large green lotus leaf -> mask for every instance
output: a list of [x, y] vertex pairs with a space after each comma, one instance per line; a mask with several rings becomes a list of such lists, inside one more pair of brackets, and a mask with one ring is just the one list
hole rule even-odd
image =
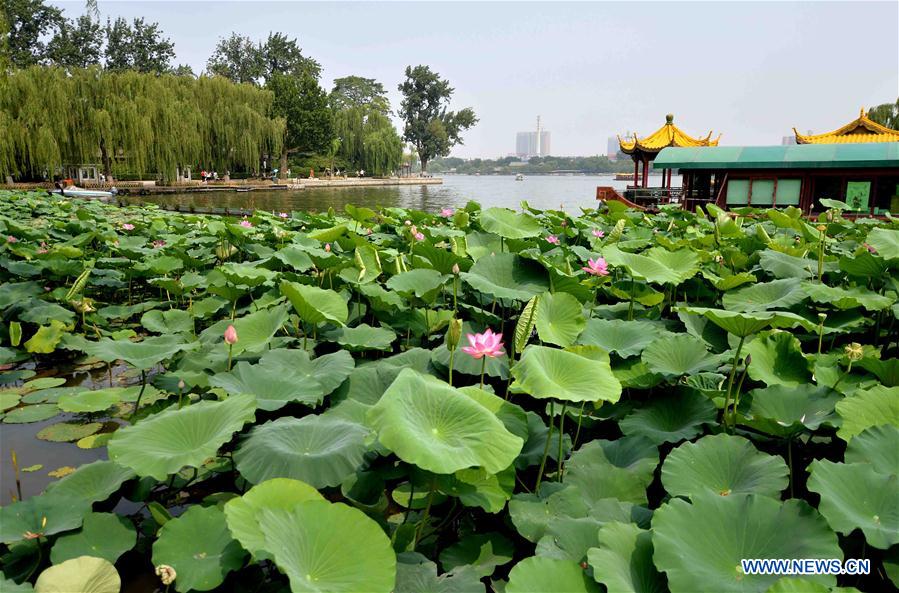
[[491, 473], [497, 473], [510, 466], [522, 449], [523, 440], [510, 433], [491, 411], [442, 381], [407, 368], [403, 370], [368, 414], [368, 422], [378, 433], [379, 441], [403, 460], [435, 473], [446, 474], [473, 466], [482, 467]]
[[81, 345], [84, 352], [105, 362], [114, 362], [120, 359], [139, 369], [148, 369], [184, 350], [190, 350], [195, 348], [197, 344], [185, 342], [181, 336], [173, 335], [164, 335], [145, 338], [140, 342], [132, 342], [126, 339], [113, 340], [105, 337], [95, 342], [85, 340]]
[[227, 262], [216, 268], [217, 271], [221, 272], [230, 283], [237, 285], [252, 287], [258, 286], [270, 280], [276, 276], [276, 273], [251, 263], [245, 263]]
[[290, 245], [274, 253], [273, 256], [285, 264], [289, 266], [298, 272], [304, 272], [314, 266], [312, 260], [303, 248], [295, 245]]
[[24, 344], [26, 351], [32, 353], [52, 353], [63, 338], [67, 331], [67, 327], [63, 322], [53, 319], [48, 326], [40, 326], [34, 335], [27, 341]]
[[4, 282], [0, 287], [0, 309], [4, 309], [10, 306], [27, 300], [32, 297], [36, 297], [44, 293], [41, 283], [31, 281], [26, 282]]
[[607, 354], [594, 347], [595, 351], [602, 352], [603, 356], [594, 357], [595, 352], [590, 352], [590, 356], [585, 356], [575, 352], [534, 345], [530, 345], [524, 351], [520, 359], [510, 370], [515, 382], [512, 388], [540, 399], [548, 398], [573, 402], [602, 401], [616, 402], [620, 397], [622, 388], [620, 383], [612, 373]]
[[472, 288], [497, 298], [504, 298], [525, 301], [548, 290], [549, 282], [546, 269], [539, 264], [510, 253], [499, 253], [479, 258], [469, 272], [464, 272], [460, 275]]
[[495, 414], [509, 431], [523, 439], [527, 439], [529, 434], [527, 414], [523, 408], [500, 397], [476, 386], [466, 386], [458, 389], [463, 393], [477, 402]]
[[89, 513], [84, 518], [82, 528], [78, 531], [60, 536], [53, 545], [50, 558], [53, 564], [58, 564], [66, 560], [83, 556], [90, 556], [102, 558], [113, 563], [124, 553], [134, 547], [137, 536], [135, 528], [131, 521], [113, 513]]
[[681, 307], [676, 309], [680, 312], [702, 315], [721, 328], [738, 337], [745, 337], [758, 332], [770, 326], [776, 328], [793, 327], [799, 325], [810, 331], [816, 330], [816, 325], [795, 313], [774, 311], [762, 312], [740, 312], [702, 307]]
[[700, 372], [712, 370], [718, 367], [720, 361], [720, 357], [710, 354], [705, 342], [688, 334], [674, 334], [657, 338], [645, 348], [642, 354], [642, 360], [652, 372], [671, 377], [696, 374]]
[[876, 250], [878, 255], [888, 260], [899, 259], [899, 230], [884, 228], [873, 228], [869, 233], [866, 242]]
[[512, 561], [515, 551], [514, 544], [504, 536], [495, 532], [467, 535], [441, 552], [439, 558], [444, 570], [448, 571], [460, 567], [470, 566], [476, 571], [479, 577], [490, 576], [496, 567], [507, 564]]
[[402, 553], [398, 557], [395, 588], [392, 593], [485, 593], [486, 589], [474, 567], [470, 566], [460, 566], [439, 576], [437, 566], [434, 562], [429, 561], [422, 555], [415, 553]]
[[655, 443], [671, 442], [675, 443], [685, 439], [693, 438], [701, 432], [703, 424], [715, 422], [717, 411], [711, 400], [690, 390], [686, 390], [656, 397], [621, 420], [619, 424], [620, 428], [625, 435], [643, 436]]
[[17, 408], [10, 411], [3, 417], [3, 422], [9, 424], [29, 423], [43, 421], [58, 415], [59, 409], [56, 404], [35, 404]]
[[382, 271], [382, 267], [378, 251], [374, 246], [368, 243], [360, 243], [356, 247], [354, 255], [354, 262], [359, 271], [356, 281], [358, 283], [368, 283], [378, 278]]
[[[287, 321], [288, 313], [286, 305], [283, 305], [257, 311], [234, 320], [233, 324], [238, 334], [238, 342], [234, 344], [232, 350], [234, 355], [248, 351], [257, 352], [267, 349], [273, 337]], [[223, 339], [225, 329], [229, 323], [226, 319], [209, 328], [204, 334], [212, 337], [215, 343], [221, 344], [221, 348], [228, 349]]]
[[749, 378], [763, 382], [768, 385], [782, 385], [793, 387], [807, 384], [811, 378], [808, 372], [808, 361], [804, 358], [798, 338], [786, 331], [774, 330], [757, 336], [745, 345], [744, 350], [745, 354], [752, 357], [748, 369]]
[[539, 236], [544, 230], [536, 218], [527, 213], [517, 213], [509, 208], [493, 207], [482, 211], [478, 219], [481, 226], [485, 231], [510, 239], [520, 239]]
[[821, 283], [807, 282], [803, 282], [803, 289], [814, 302], [830, 304], [838, 309], [851, 309], [862, 307], [868, 311], [879, 311], [892, 305], [895, 299], [861, 287], [844, 288], [840, 287], [831, 287]]
[[536, 314], [536, 327], [539, 338], [543, 341], [563, 347], [573, 344], [585, 327], [586, 323], [580, 302], [574, 297], [569, 294], [562, 292], [558, 293], [545, 293], [539, 297]]
[[252, 483], [258, 483], [277, 477], [301, 480], [319, 488], [338, 485], [358, 469], [368, 448], [365, 442], [370, 430], [358, 424], [331, 417], [310, 415], [302, 418], [284, 417], [255, 427], [234, 455], [237, 469], [245, 479]]
[[391, 350], [391, 344], [395, 341], [397, 336], [395, 332], [387, 328], [381, 327], [373, 327], [367, 324], [361, 324], [352, 328], [342, 327], [329, 333], [327, 337], [348, 349], [353, 351], [372, 350]]
[[78, 528], [82, 523], [83, 518], [90, 510], [91, 502], [50, 493], [45, 493], [24, 500], [0, 507], [0, 543], [8, 544], [30, 538], [29, 534], [41, 534], [47, 536]]
[[194, 329], [194, 321], [193, 317], [189, 312], [178, 309], [164, 310], [154, 310], [144, 313], [140, 321], [142, 326], [149, 331], [162, 334], [185, 333], [193, 333]]
[[256, 408], [255, 397], [249, 394], [231, 395], [222, 402], [204, 401], [179, 410], [175, 406], [147, 418], [134, 425], [117, 430], [108, 445], [109, 457], [117, 463], [131, 468], [141, 476], [150, 476], [161, 481], [186, 466], [199, 468], [209, 457], [215, 457], [220, 446], [231, 439], [233, 433], [241, 429], [245, 423], [253, 420]]
[[121, 580], [113, 564], [102, 558], [87, 556], [80, 556], [49, 567], [39, 575], [34, 588], [35, 593], [119, 593], [121, 588]]
[[750, 441], [742, 437], [721, 434], [706, 436], [695, 442], [687, 442], [674, 449], [666, 458], [662, 466], [662, 482], [667, 492], [673, 496], [684, 496], [689, 498], [702, 491], [709, 491], [721, 495], [741, 493], [754, 493], [779, 498], [782, 491], [788, 484], [789, 469], [782, 458], [757, 451]]
[[588, 319], [584, 330], [577, 341], [579, 344], [594, 345], [615, 353], [624, 358], [638, 355], [650, 344], [662, 335], [664, 330], [656, 323], [650, 321], [638, 320], [628, 321], [617, 319]]
[[600, 589], [596, 582], [588, 577], [584, 569], [575, 561], [537, 556], [533, 556], [525, 559], [516, 564], [509, 573], [509, 581], [505, 588], [506, 593], [599, 593]]
[[876, 472], [889, 475], [894, 474], [899, 475], [899, 426], [893, 425], [882, 425], [868, 428], [856, 435], [848, 445], [845, 454], [845, 463], [869, 463]]
[[447, 495], [457, 497], [464, 506], [471, 507], [479, 507], [490, 513], [496, 514], [502, 511], [511, 497], [515, 488], [515, 471], [512, 466], [502, 471], [494, 474], [482, 468], [472, 468], [460, 470], [451, 475], [442, 475], [438, 481], [438, 487], [441, 492]]
[[[753, 494], [737, 494], [726, 496], [705, 492], [694, 495], [692, 504], [680, 498], [672, 499], [656, 511], [652, 521], [653, 532], [654, 562], [657, 568], [666, 573], [671, 593], [695, 593], [699, 591], [714, 591], [718, 593], [763, 593], [778, 579], [779, 575], [746, 575], [741, 569], [741, 559], [783, 558], [788, 559], [819, 558], [843, 558], [836, 537], [822, 517], [803, 501], [792, 499], [782, 503], [770, 497]], [[835, 576], [818, 574], [808, 579], [829, 586], [835, 584]]]
[[598, 534], [599, 546], [588, 550], [587, 555], [589, 565], [593, 568], [594, 579], [605, 586], [607, 591], [619, 593], [668, 593], [665, 576], [657, 571], [653, 563], [653, 549], [651, 532], [641, 529], [632, 523], [610, 522], [601, 527]]
[[810, 475], [807, 484], [808, 490], [820, 494], [819, 510], [834, 530], [847, 536], [856, 528], [861, 529], [868, 544], [881, 549], [885, 549], [899, 542], [899, 484], [899, 475], [879, 473], [873, 465], [865, 463], [835, 463], [828, 460], [815, 460], [809, 466]]
[[265, 536], [265, 550], [273, 556], [275, 564], [287, 575], [293, 592], [327, 593], [388, 593], [393, 590], [396, 576], [396, 558], [389, 539], [378, 524], [361, 511], [339, 503], [335, 504], [324, 501], [301, 502], [291, 509], [262, 509], [259, 513], [259, 528]]
[[85, 437], [95, 434], [103, 428], [103, 424], [98, 422], [88, 423], [83, 424], [72, 422], [61, 422], [49, 425], [40, 430], [35, 436], [39, 439], [54, 442], [73, 442]]
[[652, 481], [654, 472], [659, 460], [658, 451], [654, 444], [647, 440], [639, 437], [626, 437], [615, 441], [595, 440], [584, 445], [574, 452], [566, 465], [565, 482], [576, 486], [587, 500], [594, 501], [609, 498], [640, 504], [647, 502], [646, 489]]
[[888, 387], [894, 387], [899, 386], [899, 358], [892, 358], [884, 360], [875, 358], [864, 358], [858, 362], [858, 366], [870, 372], [876, 376], [881, 383]]
[[861, 390], [837, 403], [836, 410], [843, 420], [837, 434], [841, 438], [848, 442], [855, 436], [867, 428], [884, 424], [899, 426], [899, 387], [887, 388], [879, 385], [866, 390]]
[[290, 402], [299, 402], [311, 407], [318, 405], [322, 400], [342, 383], [354, 368], [353, 358], [347, 351], [341, 351], [311, 359], [305, 350], [269, 350], [263, 355], [258, 364], [252, 365], [244, 361], [238, 362], [232, 371], [215, 375], [209, 378], [210, 385], [220, 387], [232, 394], [247, 393], [255, 395], [259, 409], [270, 411], [279, 409]]
[[75, 314], [71, 311], [57, 304], [44, 301], [37, 299], [30, 299], [18, 317], [20, 321], [25, 321], [41, 325], [49, 324], [54, 319], [66, 325], [71, 325], [75, 320]]
[[312, 324], [316, 324], [327, 321], [339, 324], [345, 324], [348, 317], [348, 310], [346, 301], [335, 291], [287, 281], [281, 281], [281, 292], [288, 298], [303, 321]]
[[548, 525], [545, 535], [539, 539], [535, 548], [535, 555], [539, 556], [573, 561], [581, 563], [585, 560], [589, 549], [597, 546], [597, 532], [604, 522], [592, 517], [574, 518], [564, 517], [555, 520]]
[[887, 262], [882, 258], [872, 254], [864, 250], [861, 254], [855, 256], [847, 255], [842, 256], [839, 261], [839, 266], [842, 271], [851, 276], [863, 279], [876, 278], [884, 274], [888, 268]]
[[766, 311], [774, 309], [787, 309], [805, 299], [806, 295], [800, 287], [800, 280], [796, 278], [787, 278], [752, 285], [738, 290], [725, 293], [722, 298], [722, 303], [724, 308], [731, 311], [748, 312]]
[[274, 478], [258, 484], [239, 497], [233, 498], [224, 505], [224, 511], [229, 529], [242, 546], [258, 560], [272, 558], [265, 551], [265, 537], [259, 526], [258, 520], [260, 512], [264, 509], [291, 509], [299, 503], [314, 500], [324, 500], [321, 494], [313, 487], [301, 481], [287, 478]]
[[669, 251], [662, 248], [653, 248], [642, 254], [636, 254], [623, 251], [614, 246], [603, 248], [603, 256], [610, 265], [625, 267], [635, 277], [652, 283], [677, 285], [694, 276], [699, 271], [699, 257], [695, 252], [688, 250]]
[[19, 393], [12, 391], [0, 391], [0, 412], [2, 412], [15, 407], [19, 404], [21, 397]]
[[444, 276], [438, 271], [431, 269], [413, 269], [399, 274], [392, 277], [386, 282], [386, 288], [402, 294], [410, 295], [414, 295], [427, 301], [432, 301], [436, 295], [438, 290], [444, 282]]
[[232, 536], [228, 528], [224, 513], [217, 506], [205, 507], [195, 504], [179, 517], [167, 521], [161, 528], [152, 548], [152, 561], [155, 566], [168, 565], [175, 569], [177, 576], [174, 584], [177, 591], [184, 593], [192, 590], [207, 591], [214, 589], [223, 583], [227, 574], [242, 567], [246, 552]]
[[65, 498], [81, 500], [92, 503], [103, 501], [120, 488], [123, 483], [135, 477], [135, 472], [131, 469], [106, 460], [100, 460], [80, 466], [76, 471], [51, 484], [47, 488], [47, 492]]
[[749, 394], [751, 401], [749, 411], [743, 416], [743, 422], [767, 433], [780, 436], [786, 436], [798, 433], [804, 429], [815, 430], [823, 423], [835, 421], [835, 406], [843, 397], [826, 386], [816, 386], [809, 383], [797, 386], [773, 385], [766, 388], [753, 390]]
[[817, 261], [802, 257], [798, 257], [769, 249], [759, 252], [761, 268], [775, 277], [783, 279], [792, 278], [811, 278], [817, 274]]
[[90, 412], [99, 412], [110, 408], [121, 401], [121, 393], [124, 388], [108, 388], [91, 391], [83, 391], [79, 393], [61, 395], [58, 401], [58, 405], [61, 410], [67, 412], [79, 413]]

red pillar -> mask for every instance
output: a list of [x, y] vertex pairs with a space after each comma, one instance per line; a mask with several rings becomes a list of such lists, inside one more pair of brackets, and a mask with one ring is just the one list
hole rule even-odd
[[639, 176], [638, 178], [639, 170], [639, 162], [636, 155], [635, 154], [633, 158], [635, 166], [634, 173], [633, 186], [636, 187], [638, 186], [638, 182]]
[[648, 188], [649, 163], [648, 157], [644, 156], [643, 161], [643, 173], [642, 188]]

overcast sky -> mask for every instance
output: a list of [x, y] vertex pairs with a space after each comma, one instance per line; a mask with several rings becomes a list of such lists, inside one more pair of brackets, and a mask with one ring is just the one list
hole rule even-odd
[[[400, 103], [397, 88], [406, 65], [427, 64], [455, 86], [453, 108], [472, 107], [481, 121], [452, 153], [464, 157], [497, 157], [514, 151], [515, 132], [534, 129], [537, 114], [552, 134], [552, 153], [559, 155], [605, 154], [608, 136], [633, 130], [646, 135], [660, 126], [666, 113], [675, 113], [675, 122], [690, 134], [723, 133], [721, 144], [779, 144], [792, 127], [824, 133], [856, 117], [860, 107], [896, 100], [899, 89], [899, 2], [728, 2], [476, 3], [372, 2], [368, 3], [99, 1], [102, 16], [144, 17], [158, 23], [175, 44], [177, 60], [201, 72], [218, 39], [235, 31], [257, 40], [276, 30], [297, 38], [305, 54], [322, 63], [324, 85], [330, 90], [332, 79], [354, 74], [379, 80], [389, 89], [392, 106]], [[58, 2], [71, 17], [82, 12], [85, 2]]]

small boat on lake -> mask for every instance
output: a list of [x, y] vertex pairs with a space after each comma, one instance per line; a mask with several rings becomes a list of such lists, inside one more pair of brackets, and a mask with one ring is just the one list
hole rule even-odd
[[615, 173], [614, 179], [618, 181], [634, 181], [634, 173]]
[[518, 181], [523, 181], [524, 179], [524, 175], [520, 173], [515, 176], [515, 180]]
[[48, 190], [48, 193], [69, 197], [86, 198], [107, 200], [111, 198], [119, 192], [113, 186], [109, 191], [101, 190], [94, 190], [81, 188], [73, 185], [64, 188], [58, 182], [54, 190]]

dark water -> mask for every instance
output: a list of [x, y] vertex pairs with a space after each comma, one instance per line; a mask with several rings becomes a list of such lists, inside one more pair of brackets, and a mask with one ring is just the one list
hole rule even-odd
[[293, 191], [211, 192], [157, 195], [129, 198], [131, 203], [148, 202], [185, 207], [192, 206], [206, 208], [240, 208], [284, 212], [295, 210], [327, 211], [331, 207], [341, 212], [346, 204], [374, 207], [399, 207], [436, 212], [443, 208], [460, 208], [472, 199], [485, 207], [500, 206], [518, 209], [521, 201], [527, 200], [531, 206], [542, 209], [562, 207], [572, 213], [579, 213], [579, 209], [595, 207], [596, 186], [611, 186], [622, 190], [628, 182], [614, 180], [612, 175], [590, 176], [525, 176], [525, 180], [517, 181], [511, 176], [446, 175], [441, 185], [368, 187], [330, 188], [318, 188]]

